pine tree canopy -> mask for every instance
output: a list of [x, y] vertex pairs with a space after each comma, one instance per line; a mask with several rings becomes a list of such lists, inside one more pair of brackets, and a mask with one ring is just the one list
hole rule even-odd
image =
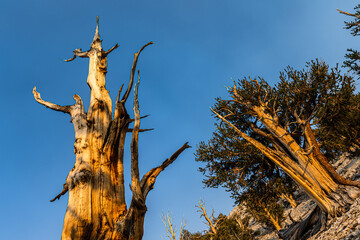
[[[248, 137], [260, 143], [268, 149], [273, 150], [280, 150], [286, 154], [288, 153], [286, 146], [273, 136], [263, 123], [264, 117], [269, 117], [273, 123], [286, 130], [286, 134], [291, 135], [295, 142], [310, 154], [314, 150], [306, 139], [304, 128], [300, 125], [308, 123], [314, 133], [322, 154], [330, 161], [335, 160], [340, 154], [348, 152], [359, 155], [360, 105], [360, 95], [355, 93], [355, 84], [352, 77], [341, 73], [338, 66], [332, 68], [317, 59], [308, 63], [303, 71], [288, 67], [281, 73], [277, 84], [272, 86], [262, 78], [255, 79], [247, 78], [240, 80], [228, 89], [230, 96], [227, 101], [218, 97], [212, 111], [222, 116], [231, 124]], [[276, 203], [281, 196], [291, 194], [295, 188], [293, 181], [262, 152], [227, 124], [218, 120], [212, 138], [207, 142], [200, 142], [196, 154], [196, 160], [205, 164], [200, 170], [205, 176], [204, 183], [206, 187], [224, 187], [230, 192], [237, 203], [244, 202], [249, 208], [259, 212], [262, 205], [269, 207], [270, 212], [281, 219], [283, 210]], [[253, 110], [262, 108], [263, 116]]]

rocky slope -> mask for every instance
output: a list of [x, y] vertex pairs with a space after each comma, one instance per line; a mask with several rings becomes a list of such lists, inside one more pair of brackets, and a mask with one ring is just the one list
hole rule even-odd
[[[345, 213], [340, 217], [334, 219], [329, 218], [326, 225], [326, 229], [309, 238], [309, 240], [341, 240], [360, 239], [360, 198], [358, 198], [351, 207], [349, 211]], [[296, 208], [287, 207], [284, 212], [285, 220], [283, 223], [283, 228], [295, 221], [300, 221], [306, 217], [315, 207], [315, 203], [310, 199], [301, 190], [294, 193], [298, 204]], [[277, 232], [259, 223], [251, 216], [246, 212], [246, 208], [243, 206], [236, 206], [230, 213], [228, 217], [233, 217], [241, 220], [249, 216], [249, 226], [253, 231], [258, 231], [259, 235], [255, 239], [262, 240], [275, 240], [279, 239]], [[333, 165], [342, 176], [355, 180], [360, 180], [360, 158], [352, 158], [342, 157]]]

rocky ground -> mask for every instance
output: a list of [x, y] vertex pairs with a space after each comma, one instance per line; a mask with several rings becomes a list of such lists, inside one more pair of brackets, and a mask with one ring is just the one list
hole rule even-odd
[[[349, 211], [345, 213], [340, 217], [334, 219], [329, 218], [326, 225], [326, 229], [309, 238], [308, 240], [341, 240], [360, 239], [360, 198], [358, 198], [351, 207]], [[307, 197], [307, 195], [300, 191], [299, 191], [294, 194], [299, 205], [295, 208], [286, 208], [284, 213], [285, 219], [282, 226], [285, 227], [295, 221], [299, 221], [307, 216], [315, 207], [315, 203]], [[259, 223], [247, 213], [244, 206], [237, 206], [230, 212], [229, 217], [233, 217], [242, 219], [247, 216], [250, 218], [249, 222], [249, 226], [252, 230], [260, 232], [256, 239], [261, 240], [275, 240], [279, 239], [277, 232]], [[355, 180], [360, 180], [360, 158], [351, 159], [346, 157], [341, 157], [334, 165], [337, 170], [342, 176]]]

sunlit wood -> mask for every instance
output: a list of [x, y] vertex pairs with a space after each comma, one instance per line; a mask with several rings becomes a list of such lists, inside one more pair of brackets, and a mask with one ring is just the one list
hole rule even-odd
[[[83, 52], [80, 48], [73, 51], [73, 57], [65, 61], [73, 61], [76, 57], [89, 58], [89, 69], [87, 81], [91, 91], [90, 105], [86, 113], [82, 101], [78, 95], [74, 95], [75, 104], [70, 106], [62, 106], [43, 100], [34, 86], [33, 94], [36, 101], [48, 108], [69, 114], [74, 127], [75, 135], [74, 152], [76, 157], [74, 166], [68, 175], [62, 191], [50, 201], [59, 200], [64, 193], [69, 192], [68, 206], [66, 211], [61, 240], [95, 240], [102, 239], [107, 240], [124, 239], [142, 240], [144, 219], [147, 208], [145, 203], [147, 195], [154, 185], [157, 176], [168, 166], [186, 149], [191, 147], [186, 143], [175, 152], [172, 156], [157, 167], [153, 168], [140, 179], [139, 172], [138, 143], [138, 136], [140, 132], [148, 131], [152, 129], [140, 129], [140, 118], [138, 95], [140, 76], [134, 92], [134, 113], [135, 119], [131, 119], [125, 107], [126, 102], [133, 87], [135, 71], [140, 53], [153, 42], [147, 43], [135, 54], [129, 82], [124, 96], [120, 99], [121, 87], [116, 101], [114, 115], [112, 111], [112, 102], [108, 91], [105, 87], [105, 78], [107, 71], [107, 56], [119, 46], [117, 44], [106, 52], [102, 49], [99, 31], [99, 21], [97, 24], [95, 34], [89, 51]], [[124, 168], [123, 164], [125, 136], [132, 131], [131, 158], [131, 182], [132, 200], [130, 206], [127, 206], [125, 201]], [[134, 127], [130, 130], [129, 125], [134, 121]]]

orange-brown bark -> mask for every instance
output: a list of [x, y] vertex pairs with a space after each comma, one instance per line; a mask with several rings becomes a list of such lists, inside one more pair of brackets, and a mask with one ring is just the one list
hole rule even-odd
[[249, 112], [261, 122], [266, 129], [267, 133], [258, 131], [253, 125], [252, 128], [255, 133], [265, 136], [272, 142], [272, 147], [263, 145], [263, 144], [241, 131], [234, 125], [224, 117], [213, 111], [218, 117], [236, 131], [240, 137], [252, 144], [277, 165], [295, 181], [318, 205], [324, 212], [332, 216], [336, 216], [340, 214], [349, 207], [360, 192], [359, 183], [354, 181], [347, 180], [340, 176], [331, 165], [320, 151], [317, 141], [308, 121], [300, 119], [295, 112], [298, 124], [302, 127], [304, 135], [304, 141], [306, 141], [306, 148], [300, 146], [289, 131], [284, 127], [280, 125], [276, 115], [271, 115], [267, 109], [268, 107], [266, 102], [259, 99], [259, 105], [254, 105], [247, 102], [243, 102], [241, 96], [239, 96], [235, 86], [233, 92], [234, 101], [238, 102], [247, 108]]
[[[65, 61], [71, 61], [78, 57], [89, 58], [89, 71], [87, 81], [91, 91], [90, 106], [86, 113], [81, 98], [77, 95], [73, 96], [76, 102], [73, 106], [60, 106], [43, 100], [35, 87], [33, 91], [36, 101], [48, 108], [70, 114], [75, 132], [74, 152], [76, 157], [74, 168], [70, 171], [62, 192], [51, 201], [58, 199], [68, 191], [69, 199], [64, 221], [62, 240], [90, 240], [107, 239], [142, 240], [144, 219], [147, 208], [145, 204], [147, 194], [153, 187], [157, 176], [183, 152], [190, 145], [186, 143], [159, 166], [150, 170], [141, 180], [139, 175], [138, 142], [138, 134], [143, 131], [140, 127], [140, 118], [138, 98], [138, 83], [134, 95], [134, 110], [135, 120], [131, 119], [125, 107], [125, 103], [128, 98], [133, 85], [137, 61], [140, 54], [151, 42], [145, 45], [135, 54], [128, 87], [122, 99], [120, 101], [121, 87], [115, 105], [114, 116], [112, 112], [112, 103], [108, 92], [105, 87], [105, 76], [107, 72], [107, 55], [112, 51], [117, 48], [117, 44], [107, 51], [102, 50], [99, 32], [99, 25], [97, 25], [95, 35], [89, 51], [83, 52], [79, 49], [75, 50], [72, 58]], [[131, 158], [131, 189], [133, 194], [131, 203], [128, 208], [125, 201], [124, 172], [123, 162], [125, 137], [129, 130], [129, 124], [135, 121], [132, 131]]]

